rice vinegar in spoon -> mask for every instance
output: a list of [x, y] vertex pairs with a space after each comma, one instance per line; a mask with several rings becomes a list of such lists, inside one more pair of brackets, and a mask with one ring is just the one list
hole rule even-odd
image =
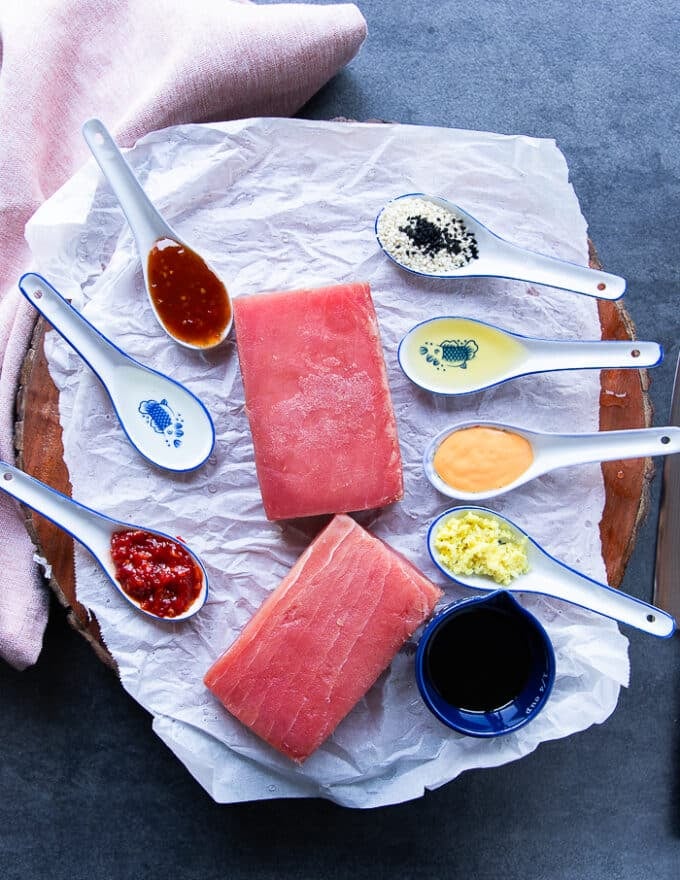
[[404, 339], [404, 349], [402, 353], [409, 365], [409, 377], [417, 383], [434, 391], [463, 393], [493, 384], [503, 377], [512, 374], [526, 355], [525, 347], [516, 337], [487, 324], [461, 317], [444, 317], [435, 322], [424, 322]]

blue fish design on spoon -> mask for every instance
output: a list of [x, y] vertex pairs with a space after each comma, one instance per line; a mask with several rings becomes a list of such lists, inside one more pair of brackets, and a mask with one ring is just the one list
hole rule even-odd
[[480, 348], [474, 339], [467, 340], [444, 340], [438, 344], [429, 342], [419, 348], [419, 352], [425, 359], [437, 369], [442, 370], [452, 367], [466, 369], [468, 361], [474, 358]]
[[143, 400], [139, 405], [138, 410], [156, 433], [163, 434], [167, 445], [171, 444], [176, 448], [181, 445], [184, 433], [183, 426], [183, 420], [180, 414], [174, 412], [168, 403], [167, 399], [163, 398], [160, 402], [155, 400]]

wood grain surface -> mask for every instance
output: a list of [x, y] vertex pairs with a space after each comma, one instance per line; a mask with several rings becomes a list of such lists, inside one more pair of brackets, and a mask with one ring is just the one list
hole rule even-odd
[[[63, 460], [62, 435], [58, 412], [58, 393], [49, 375], [43, 347], [45, 332], [53, 332], [41, 318], [37, 323], [25, 361], [17, 397], [16, 443], [18, 465], [29, 474], [68, 495], [72, 493], [68, 473]], [[649, 501], [649, 483], [654, 470], [651, 458], [602, 463], [606, 500], [600, 527], [603, 556], [610, 586], [619, 586], [634, 545], [639, 525], [647, 512]], [[95, 617], [77, 600], [75, 583], [73, 539], [39, 515], [26, 510], [27, 527], [41, 554], [51, 566], [50, 586], [68, 611], [70, 623], [87, 638], [104, 662], [115, 665], [103, 642]], [[651, 425], [652, 413], [648, 393], [649, 378], [647, 370], [601, 370], [600, 430], [646, 427]], [[600, 300], [598, 304], [602, 339], [635, 339], [634, 326], [622, 303]], [[600, 268], [597, 256], [591, 244], [590, 266]]]

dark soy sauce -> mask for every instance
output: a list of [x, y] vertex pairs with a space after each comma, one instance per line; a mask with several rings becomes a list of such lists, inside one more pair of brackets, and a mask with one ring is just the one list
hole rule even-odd
[[443, 699], [452, 706], [469, 711], [487, 712], [499, 709], [513, 700], [521, 693], [529, 678], [531, 669], [531, 631], [516, 614], [509, 614], [502, 609], [474, 604], [449, 617], [436, 630], [428, 646], [426, 657], [426, 671], [433, 685]]

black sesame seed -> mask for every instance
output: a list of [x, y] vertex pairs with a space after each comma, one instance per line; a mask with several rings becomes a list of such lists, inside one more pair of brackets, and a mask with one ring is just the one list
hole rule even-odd
[[434, 211], [430, 205], [422, 207], [422, 213], [412, 208], [410, 213], [402, 214], [401, 223], [396, 229], [403, 236], [398, 244], [395, 240], [392, 245], [393, 251], [414, 268], [423, 268], [424, 264], [418, 258], [424, 258], [431, 261], [439, 269], [460, 267], [478, 257], [477, 243], [474, 235], [467, 227], [463, 219], [455, 215]]

